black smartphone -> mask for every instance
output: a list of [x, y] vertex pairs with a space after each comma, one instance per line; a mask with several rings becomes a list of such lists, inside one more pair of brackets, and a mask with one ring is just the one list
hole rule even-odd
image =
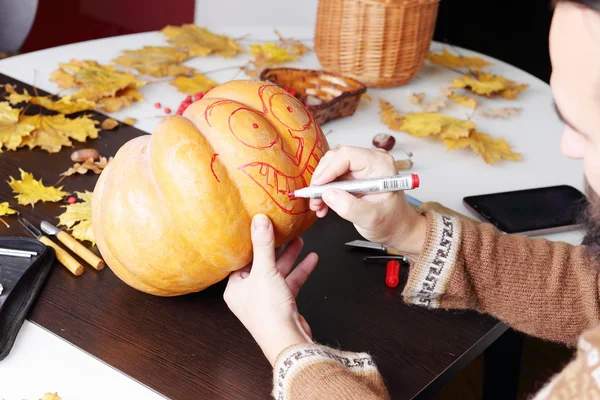
[[516, 233], [528, 235], [536, 235], [578, 229], [582, 227], [580, 220], [586, 203], [586, 196], [578, 190], [568, 185], [555, 186], [470, 196], [463, 198], [463, 204], [481, 219], [494, 225], [504, 233], [512, 234]]

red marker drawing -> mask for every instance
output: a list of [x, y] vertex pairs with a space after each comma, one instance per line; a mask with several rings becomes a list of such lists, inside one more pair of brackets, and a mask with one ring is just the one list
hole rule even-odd
[[376, 193], [414, 189], [419, 187], [420, 181], [417, 174], [406, 174], [359, 180], [337, 181], [322, 185], [315, 185], [296, 190], [288, 194], [290, 199], [301, 198], [321, 198], [324, 191], [331, 188], [340, 189], [352, 194], [361, 194]]

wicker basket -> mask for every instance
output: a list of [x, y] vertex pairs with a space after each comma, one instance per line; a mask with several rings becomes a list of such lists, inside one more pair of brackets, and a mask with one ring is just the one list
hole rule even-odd
[[359, 81], [349, 78], [321, 71], [308, 70], [291, 68], [273, 68], [264, 70], [259, 77], [264, 81], [269, 81], [279, 86], [293, 90], [300, 101], [308, 95], [319, 99], [323, 103], [315, 105], [306, 105], [307, 109], [313, 114], [317, 123], [321, 125], [331, 120], [352, 115], [355, 111], [360, 102], [362, 94], [366, 92], [366, 87]]
[[439, 0], [319, 0], [315, 37], [315, 50], [321, 64], [326, 70], [354, 78], [362, 82], [369, 87], [378, 87], [382, 88], [403, 85], [414, 78], [423, 65], [433, 37], [438, 10]]

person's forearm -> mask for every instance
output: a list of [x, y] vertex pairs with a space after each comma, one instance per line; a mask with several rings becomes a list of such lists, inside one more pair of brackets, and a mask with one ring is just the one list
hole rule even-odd
[[573, 246], [565, 243], [503, 234], [490, 224], [473, 224], [435, 213], [427, 213], [428, 218], [427, 239], [420, 257], [412, 265], [408, 283], [403, 293], [407, 302], [435, 308], [472, 309], [493, 315], [516, 329], [535, 336], [570, 344], [574, 344], [582, 331], [600, 321], [600, 311], [597, 267], [584, 254], [585, 246]]

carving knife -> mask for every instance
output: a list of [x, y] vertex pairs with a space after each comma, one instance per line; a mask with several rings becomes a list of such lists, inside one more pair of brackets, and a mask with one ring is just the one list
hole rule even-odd
[[61, 242], [74, 253], [76, 254], [97, 270], [102, 270], [105, 266], [104, 261], [82, 244], [66, 232], [60, 229], [46, 221], [42, 221], [40, 226], [42, 231], [49, 235], [55, 235], [60, 242]]
[[83, 266], [73, 257], [69, 253], [40, 232], [35, 226], [23, 218], [19, 218], [18, 221], [22, 225], [39, 241], [48, 246], [54, 248], [56, 259], [72, 273], [76, 276], [80, 276], [84, 271]]
[[386, 254], [390, 255], [403, 256], [400, 253], [383, 245], [376, 243], [364, 240], [356, 240], [345, 243], [348, 246], [363, 248], [380, 251]]

